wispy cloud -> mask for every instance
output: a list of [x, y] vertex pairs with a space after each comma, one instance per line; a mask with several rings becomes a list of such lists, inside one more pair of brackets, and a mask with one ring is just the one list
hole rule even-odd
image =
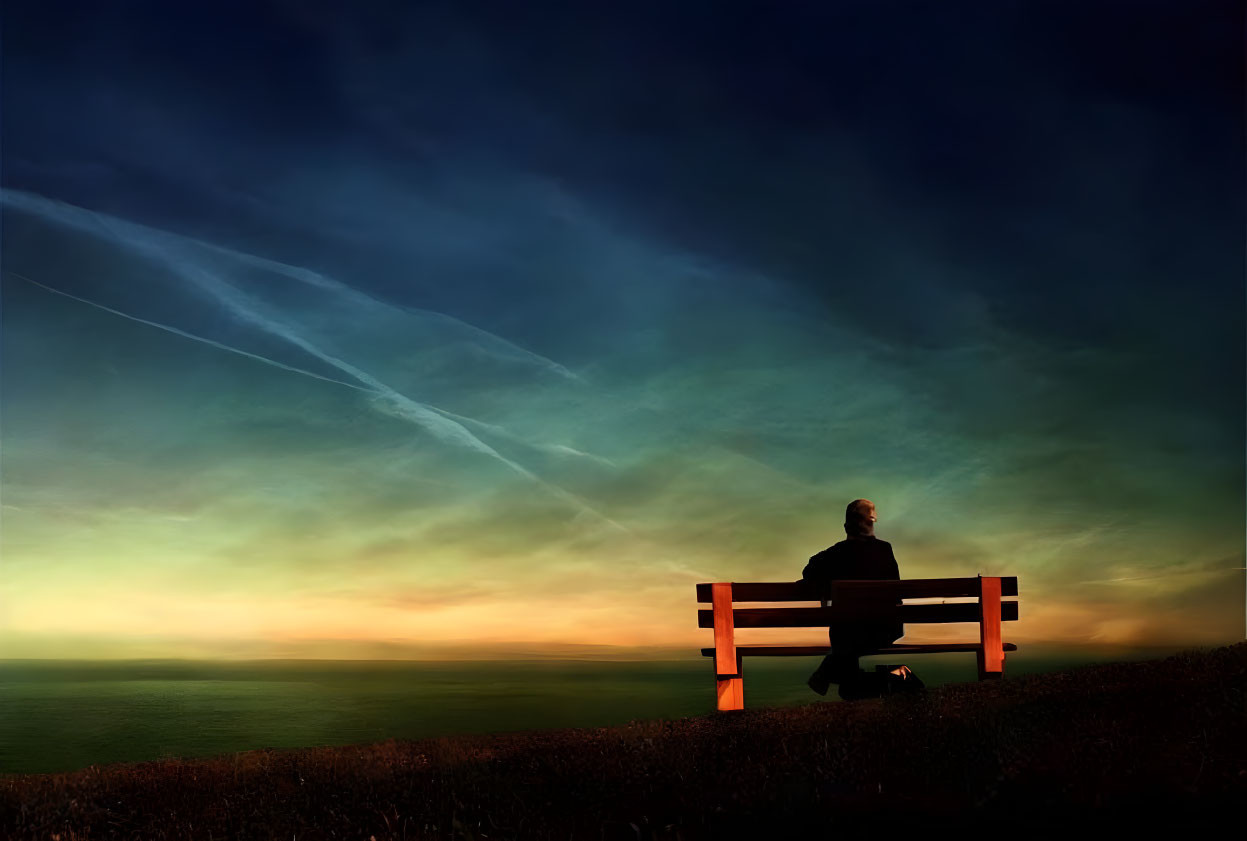
[[141, 318], [58, 289], [14, 272], [5, 272], [9, 275], [33, 284], [56, 294], [72, 299], [118, 316], [166, 331], [213, 347], [242, 355], [262, 362], [277, 368], [361, 391], [373, 391], [363, 386], [330, 378], [256, 354], [246, 351], [164, 324]]
[[[213, 271], [197, 265], [185, 251], [185, 247], [170, 234], [21, 192], [0, 191], [0, 201], [59, 223], [95, 233], [101, 228], [118, 244], [160, 261], [171, 271], [205, 291], [237, 317], [268, 334], [277, 337], [353, 377], [360, 385], [332, 379], [189, 333], [178, 328], [134, 316], [24, 277], [41, 287], [108, 312], [213, 346], [247, 356], [286, 370], [371, 393], [370, 405], [380, 411], [416, 424], [444, 442], [490, 456], [584, 513], [624, 533], [629, 529], [600, 512], [580, 498], [498, 452], [451, 417], [405, 395], [358, 366], [324, 351], [291, 321], [279, 317]], [[257, 261], [266, 267], [280, 266], [284, 275], [327, 289], [372, 301], [342, 285], [316, 274], [269, 261]], [[575, 455], [576, 451], [566, 448], [559, 452]], [[233, 257], [238, 252], [224, 251]]]

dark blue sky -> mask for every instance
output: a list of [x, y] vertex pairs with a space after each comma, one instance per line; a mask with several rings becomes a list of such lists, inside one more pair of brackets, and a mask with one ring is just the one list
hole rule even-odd
[[[65, 489], [103, 486], [134, 470], [127, 512], [78, 534], [151, 535], [135, 518], [162, 507], [140, 489], [230, 462], [229, 482], [255, 490], [274, 468], [256, 455], [293, 447], [283, 464], [326, 467], [349, 441], [374, 441], [350, 476], [369, 477], [392, 434], [357, 417], [356, 397], [411, 426], [425, 471], [468, 489], [461, 499], [424, 500], [396, 480], [341, 516], [340, 531], [365, 534], [376, 511], [414, 511], [418, 529], [374, 540], [397, 547], [391, 564], [420, 580], [430, 547], [458, 547], [442, 565], [446, 593], [476, 591], [483, 528], [505, 533], [513, 564], [546, 582], [599, 538], [576, 530], [608, 524], [695, 579], [766, 578], [775, 557], [801, 558], [837, 538], [840, 498], [878, 497], [925, 572], [949, 575], [1009, 552], [1006, 574], [1032, 572], [1068, 624], [1118, 640], [1162, 635], [1152, 600], [1181, 593], [1211, 619], [1201, 639], [1242, 631], [1242, 588], [1244, 425], [1244, 102], [1241, 4], [1232, 2], [730, 3], [11, 2], [3, 10], [3, 143], [7, 516], [28, 547], [46, 545], [48, 506], [96, 511], [115, 497]], [[327, 499], [312, 493], [292, 519], [254, 539], [275, 565], [248, 598], [297, 574], [292, 537]], [[1098, 553], [1106, 581], [1168, 580], [1175, 588], [1094, 595], [1066, 588], [1072, 573], [1091, 575], [1067, 544]], [[219, 529], [218, 498], [190, 491], [183, 515]], [[514, 508], [532, 483], [549, 491], [550, 511]], [[519, 584], [484, 594], [516, 610], [527, 604]], [[221, 546], [185, 562], [208, 576], [228, 550]], [[357, 479], [291, 477], [291, 487], [338, 488]], [[91, 423], [51, 418], [51, 406], [86, 406]], [[110, 367], [127, 386], [82, 373], [82, 364]], [[183, 593], [195, 578], [170, 573], [160, 586]], [[49, 458], [64, 459], [63, 480], [36, 469]], [[508, 496], [490, 470], [527, 482]], [[660, 600], [676, 617], [684, 580]], [[609, 592], [614, 580], [603, 572], [584, 592]], [[261, 493], [247, 516], [273, 518]], [[94, 457], [99, 471], [68, 478]]]

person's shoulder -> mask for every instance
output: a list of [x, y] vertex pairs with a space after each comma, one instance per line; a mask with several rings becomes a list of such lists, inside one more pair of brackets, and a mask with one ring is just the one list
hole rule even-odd
[[810, 560], [826, 558], [836, 555], [842, 550], [844, 545], [847, 541], [841, 541], [818, 552], [812, 556]]
[[885, 557], [894, 557], [893, 547], [890, 542], [883, 540], [878, 540], [875, 549], [879, 554]]

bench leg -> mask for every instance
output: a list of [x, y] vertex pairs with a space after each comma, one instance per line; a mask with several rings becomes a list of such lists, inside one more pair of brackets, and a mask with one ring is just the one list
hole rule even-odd
[[977, 652], [978, 676], [980, 680], [1003, 677], [1004, 655], [1001, 631], [1001, 579], [997, 577], [980, 577], [980, 645]]
[[997, 670], [990, 670], [987, 665], [983, 650], [981, 649], [976, 652], [977, 656], [978, 670], [978, 679], [981, 680], [999, 678], [1003, 677], [1004, 657], [1002, 653]]
[[716, 674], [716, 687], [717, 711], [740, 710], [744, 708], [743, 677], [743, 657], [738, 653], [736, 658], [737, 664], [737, 672], [735, 676], [720, 676]]

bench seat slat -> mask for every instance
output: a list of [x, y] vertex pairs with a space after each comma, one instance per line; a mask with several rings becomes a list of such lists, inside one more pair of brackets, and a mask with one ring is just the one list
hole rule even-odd
[[[971, 603], [922, 604], [891, 606], [872, 606], [868, 616], [863, 616], [860, 610], [847, 606], [838, 610], [834, 607], [745, 608], [732, 610], [735, 628], [788, 627], [827, 627], [834, 621], [863, 618], [873, 622], [898, 621], [905, 624], [924, 624], [980, 622], [979, 604]], [[1016, 621], [1018, 617], [1018, 602], [1001, 602], [1001, 621]], [[713, 610], [698, 610], [699, 628], [714, 628]]]
[[[855, 581], [854, 584], [869, 587], [874, 584], [882, 588], [897, 588], [898, 598], [952, 598], [975, 597], [979, 596], [979, 579], [975, 577], [963, 578], [917, 579], [871, 582]], [[733, 602], [761, 602], [816, 601], [822, 597], [806, 581], [783, 582], [732, 583]], [[1018, 595], [1016, 576], [1001, 578], [1001, 596], [1008, 597]], [[696, 584], [697, 602], [711, 603], [711, 584]]]
[[[829, 645], [824, 645], [755, 644], [757, 645], [736, 645], [737, 655], [750, 656], [821, 656], [829, 653]], [[980, 643], [933, 643], [931, 644], [896, 644], [875, 649], [862, 655], [931, 653], [960, 652], [970, 653], [978, 650]], [[703, 656], [714, 656], [715, 648], [702, 648], [701, 652]], [[1017, 651], [1017, 645], [1010, 643], [1003, 643], [1004, 651]]]

